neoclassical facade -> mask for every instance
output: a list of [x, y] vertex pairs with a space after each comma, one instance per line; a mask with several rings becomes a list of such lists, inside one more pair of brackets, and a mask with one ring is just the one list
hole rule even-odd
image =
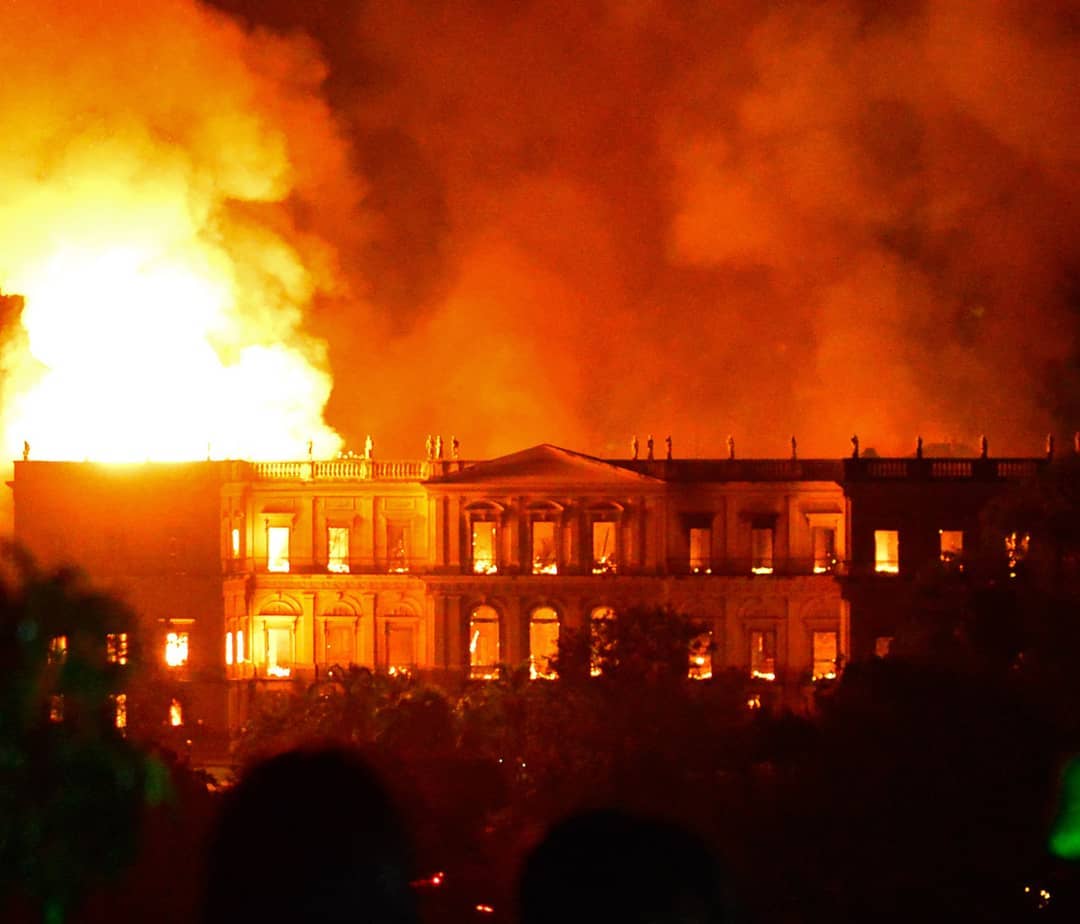
[[[977, 460], [932, 469], [923, 459], [875, 460], [603, 460], [545, 444], [489, 461], [347, 459], [275, 463], [221, 462], [112, 466], [93, 463], [15, 462], [15, 536], [46, 563], [76, 562], [98, 583], [128, 600], [139, 615], [139, 633], [148, 651], [161, 651], [176, 679], [181, 721], [220, 735], [241, 724], [253, 694], [319, 678], [334, 663], [414, 673], [447, 686], [494, 677], [501, 667], [527, 667], [538, 680], [551, 675], [550, 658], [564, 629], [588, 629], [636, 605], [665, 605], [690, 613], [707, 628], [708, 638], [688, 664], [688, 676], [704, 679], [721, 671], [736, 670], [776, 691], [795, 691], [840, 671], [847, 659], [878, 654], [890, 628], [874, 612], [917, 567], [911, 549], [924, 556], [957, 554], [973, 541], [978, 506], [1002, 484], [1038, 462]], [[948, 520], [937, 525], [931, 495]]]

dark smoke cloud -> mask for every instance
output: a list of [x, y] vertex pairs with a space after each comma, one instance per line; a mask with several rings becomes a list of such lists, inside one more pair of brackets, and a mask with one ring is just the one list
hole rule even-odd
[[853, 430], [884, 452], [908, 452], [916, 436], [973, 443], [986, 431], [994, 451], [1035, 452], [1048, 428], [1073, 428], [1077, 411], [1078, 117], [1080, 26], [1074, 3], [886, 3], [484, 2], [255, 4], [253, 0], [222, 0], [222, 6], [254, 25], [312, 35], [329, 61], [328, 98], [352, 141], [353, 163], [370, 192], [353, 222], [334, 215], [342, 261], [354, 278], [349, 296], [322, 300], [310, 323], [328, 340], [336, 385], [328, 415], [354, 445], [370, 430], [384, 454], [414, 454], [428, 431], [458, 434], [468, 455], [496, 453], [546, 439], [599, 453], [623, 452], [631, 433], [673, 433], [678, 454], [720, 453], [730, 431], [746, 453], [782, 454], [793, 431], [805, 453], [839, 455]]

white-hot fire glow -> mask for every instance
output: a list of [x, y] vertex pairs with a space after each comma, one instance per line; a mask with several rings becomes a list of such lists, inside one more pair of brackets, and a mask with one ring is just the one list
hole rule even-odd
[[304, 47], [245, 33], [234, 23], [186, 0], [150, 5], [114, 0], [103, 7], [36, 10], [20, 2], [0, 13], [0, 25], [23, 37], [18, 55], [1, 57], [0, 118], [11, 141], [0, 154], [0, 293], [23, 297], [21, 316], [9, 317], [0, 355], [3, 383], [0, 432], [7, 458], [18, 457], [28, 441], [33, 458], [127, 461], [217, 458], [296, 458], [333, 456], [341, 442], [321, 417], [331, 390], [324, 345], [301, 331], [303, 310], [317, 292], [337, 285], [330, 253], [315, 234], [297, 227], [289, 205], [319, 184], [337, 139], [318, 92], [319, 67]]

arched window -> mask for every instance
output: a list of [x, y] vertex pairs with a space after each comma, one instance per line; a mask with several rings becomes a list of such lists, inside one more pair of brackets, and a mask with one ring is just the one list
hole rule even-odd
[[500, 660], [500, 620], [498, 612], [492, 606], [482, 605], [475, 608], [470, 615], [469, 630], [469, 676], [473, 679], [493, 679], [497, 677]]
[[590, 638], [590, 673], [592, 677], [600, 676], [603, 672], [603, 665], [610, 656], [613, 639], [614, 622], [616, 615], [614, 608], [604, 606], [593, 608], [590, 614], [589, 626]]
[[267, 677], [286, 678], [292, 675], [295, 659], [294, 642], [295, 624], [300, 612], [289, 603], [283, 600], [273, 600], [264, 605], [259, 612], [258, 621], [262, 628], [263, 664]]
[[557, 673], [552, 663], [558, 652], [559, 626], [558, 614], [552, 607], [537, 607], [530, 616], [529, 637], [529, 662], [531, 679], [555, 679]]

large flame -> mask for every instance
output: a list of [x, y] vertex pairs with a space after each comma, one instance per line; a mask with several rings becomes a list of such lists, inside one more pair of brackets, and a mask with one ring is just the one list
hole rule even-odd
[[[0, 119], [17, 139], [0, 158], [0, 290], [24, 296], [24, 310], [4, 346], [2, 445], [12, 458], [29, 441], [33, 457], [111, 460], [292, 457], [333, 454], [341, 441], [321, 418], [331, 387], [323, 344], [301, 333], [302, 310], [329, 275], [317, 243], [297, 229], [290, 212], [304, 168], [287, 131], [325, 133], [325, 115], [308, 78], [289, 114], [301, 123], [284, 126], [278, 98], [295, 91], [298, 51], [279, 39], [267, 49], [230, 22], [188, 3], [164, 3], [147, 12], [134, 3], [110, 3], [107, 15], [28, 16], [22, 3], [6, 13], [30, 50], [9, 62], [0, 54], [6, 88], [0, 88]], [[265, 68], [258, 51], [273, 52], [273, 68]], [[213, 73], [198, 73], [211, 60]]]

